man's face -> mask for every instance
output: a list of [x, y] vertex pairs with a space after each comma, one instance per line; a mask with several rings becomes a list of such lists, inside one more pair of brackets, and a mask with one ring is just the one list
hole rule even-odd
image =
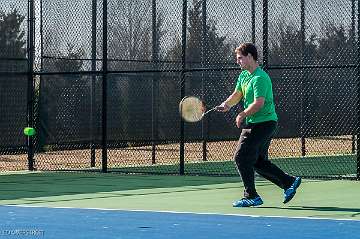
[[251, 56], [249, 53], [247, 56], [240, 54], [242, 53], [237, 53], [236, 57], [237, 63], [238, 64], [239, 64], [242, 69], [247, 70], [248, 70], [250, 65]]

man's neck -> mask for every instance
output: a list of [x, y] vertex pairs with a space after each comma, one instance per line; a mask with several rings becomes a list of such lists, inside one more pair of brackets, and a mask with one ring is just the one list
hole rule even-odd
[[248, 70], [251, 74], [254, 72], [259, 65], [257, 62], [251, 65], [250, 66]]

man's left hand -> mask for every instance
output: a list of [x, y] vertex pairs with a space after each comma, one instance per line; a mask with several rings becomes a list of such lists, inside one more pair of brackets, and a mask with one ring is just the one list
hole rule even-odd
[[241, 125], [241, 124], [246, 117], [246, 113], [243, 111], [239, 113], [236, 118], [236, 125], [239, 129]]

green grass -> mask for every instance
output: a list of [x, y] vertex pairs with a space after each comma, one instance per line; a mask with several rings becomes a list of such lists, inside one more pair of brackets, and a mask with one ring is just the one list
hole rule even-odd
[[[316, 156], [304, 157], [276, 158], [270, 160], [286, 172], [290, 174], [309, 177], [343, 176], [352, 177], [356, 175], [357, 168], [356, 155], [337, 155], [333, 156]], [[185, 163], [185, 174], [194, 175], [237, 175], [237, 172], [232, 161], [211, 162], [203, 161], [202, 162], [190, 163]], [[148, 166], [130, 167], [110, 168], [111, 171], [115, 171], [127, 173], [166, 173], [175, 174], [179, 173], [179, 164], [163, 165], [155, 165]]]

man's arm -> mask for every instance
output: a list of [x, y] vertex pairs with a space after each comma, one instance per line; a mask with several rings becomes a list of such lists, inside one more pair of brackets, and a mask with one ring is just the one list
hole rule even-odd
[[255, 99], [253, 103], [248, 106], [245, 110], [239, 113], [236, 119], [236, 124], [239, 129], [240, 127], [242, 122], [246, 117], [256, 113], [257, 112], [263, 107], [265, 100], [265, 98], [263, 97], [259, 97]]
[[257, 112], [263, 107], [265, 100], [265, 98], [263, 97], [260, 97], [256, 98], [252, 104], [251, 104], [242, 112], [240, 112], [245, 114], [245, 116], [249, 116], [256, 113]]
[[231, 107], [239, 103], [240, 101], [243, 97], [242, 92], [235, 90], [222, 104], [216, 107], [216, 110], [219, 111], [224, 112], [228, 111]]

